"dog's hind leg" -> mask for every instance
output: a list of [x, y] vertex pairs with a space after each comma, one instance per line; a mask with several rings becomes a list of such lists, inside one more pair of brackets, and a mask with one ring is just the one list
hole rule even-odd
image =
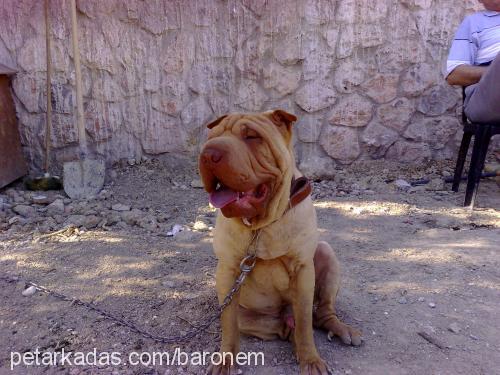
[[340, 265], [333, 250], [327, 242], [319, 242], [314, 256], [315, 276], [315, 299], [314, 303], [315, 307], [313, 318], [313, 323], [315, 327], [323, 329], [327, 331], [329, 336], [338, 336], [345, 344], [357, 346], [361, 344], [361, 332], [340, 321], [336, 315], [335, 308], [335, 304], [340, 285]]

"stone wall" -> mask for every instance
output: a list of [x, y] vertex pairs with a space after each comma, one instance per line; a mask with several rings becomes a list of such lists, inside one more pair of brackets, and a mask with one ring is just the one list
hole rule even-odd
[[[301, 166], [311, 174], [333, 169], [334, 164], [348, 164], [358, 159], [383, 158], [410, 163], [454, 157], [461, 133], [458, 118], [460, 93], [446, 85], [441, 72], [452, 36], [461, 19], [480, 5], [477, 1], [429, 0], [81, 0], [77, 2], [83, 77], [85, 120], [92, 152], [105, 157], [108, 162], [170, 152], [181, 152], [194, 156], [206, 134], [203, 124], [229, 111], [257, 111], [279, 108], [295, 113], [300, 119], [295, 127], [297, 155]], [[42, 0], [0, 0], [0, 62], [17, 68], [19, 72], [13, 80], [13, 90], [25, 152], [33, 170], [42, 168], [46, 106], [45, 91], [45, 32]], [[53, 159], [56, 166], [74, 158], [79, 149], [75, 115], [74, 71], [72, 56], [69, 1], [51, 0], [53, 75]]]

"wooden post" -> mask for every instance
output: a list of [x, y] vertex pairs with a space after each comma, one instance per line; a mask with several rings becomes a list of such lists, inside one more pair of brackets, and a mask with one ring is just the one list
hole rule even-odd
[[50, 159], [51, 139], [52, 117], [52, 110], [51, 87], [51, 72], [52, 68], [51, 59], [51, 26], [50, 15], [49, 0], [45, 0], [45, 15], [46, 37], [46, 92], [47, 104], [46, 121], [45, 144], [45, 173], [49, 174]]
[[78, 38], [77, 19], [76, 4], [76, 0], [71, 0], [71, 8], [72, 30], [73, 49], [75, 70], [76, 91], [77, 107], [77, 122], [78, 128], [80, 149], [83, 155], [81, 156], [86, 156], [87, 152], [87, 148], [85, 128], [83, 112], [82, 83], [80, 60]]

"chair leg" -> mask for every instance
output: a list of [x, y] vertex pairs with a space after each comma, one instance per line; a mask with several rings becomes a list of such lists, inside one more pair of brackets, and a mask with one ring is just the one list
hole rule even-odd
[[458, 156], [454, 173], [453, 185], [452, 186], [452, 191], [458, 192], [466, 157], [467, 153], [473, 133], [471, 132], [464, 132], [459, 150]]
[[486, 125], [481, 125], [476, 132], [475, 136], [473, 149], [469, 171], [467, 183], [466, 196], [465, 194], [464, 206], [473, 209], [481, 176], [482, 170], [483, 169], [489, 143], [491, 137], [490, 130], [490, 126]]

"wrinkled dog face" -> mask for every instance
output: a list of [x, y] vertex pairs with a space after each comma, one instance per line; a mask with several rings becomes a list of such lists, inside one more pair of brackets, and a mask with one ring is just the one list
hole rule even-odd
[[233, 114], [224, 116], [208, 125], [211, 130], [208, 135], [208, 140], [202, 150], [199, 160], [199, 169], [205, 189], [210, 195], [210, 201], [213, 206], [221, 209], [223, 215], [227, 217], [237, 217], [249, 219], [265, 215], [267, 207], [276, 191], [277, 186], [281, 183], [284, 168], [289, 168], [294, 154], [290, 151], [291, 126], [297, 117], [283, 111], [277, 110], [260, 114]]

